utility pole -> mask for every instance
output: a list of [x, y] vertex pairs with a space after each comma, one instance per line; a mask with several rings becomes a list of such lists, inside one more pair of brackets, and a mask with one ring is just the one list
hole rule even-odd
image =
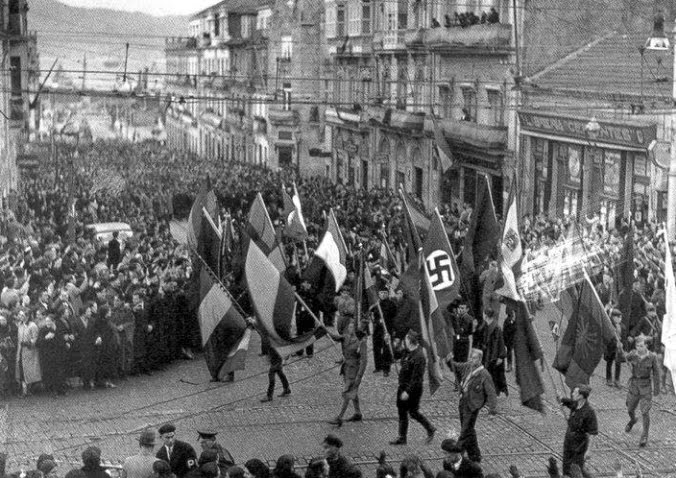
[[87, 64], [87, 59], [86, 52], [84, 53], [83, 64], [82, 81], [82, 85], [81, 90], [84, 91], [85, 89], [86, 82]]
[[128, 59], [129, 47], [129, 43], [126, 43], [125, 60], [124, 67], [123, 80], [123, 84], [126, 83], [127, 79], [127, 69]]

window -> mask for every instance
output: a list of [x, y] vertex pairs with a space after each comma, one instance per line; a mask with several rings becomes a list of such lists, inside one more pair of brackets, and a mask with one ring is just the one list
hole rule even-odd
[[283, 86], [283, 109], [288, 112], [291, 108], [291, 100], [292, 90], [291, 83], [284, 83]]
[[285, 60], [290, 61], [292, 57], [293, 41], [292, 36], [288, 35], [281, 37], [281, 57]]
[[461, 120], [466, 121], [476, 122], [476, 92], [474, 88], [470, 87], [462, 87], [463, 101], [463, 107], [462, 111]]
[[344, 37], [346, 33], [345, 25], [346, 15], [346, 8], [345, 4], [338, 4], [336, 12], [336, 37]]
[[337, 6], [334, 8], [326, 8], [326, 38], [335, 38], [337, 33], [336, 29], [337, 25], [336, 26], [337, 12]]
[[451, 88], [445, 85], [441, 85], [443, 86], [439, 86], [439, 111], [435, 111], [439, 117], [444, 118], [450, 118], [453, 105], [453, 93], [451, 92]]
[[22, 82], [21, 61], [21, 57], [11, 57], [10, 62], [10, 66], [11, 74], [10, 79], [12, 96], [22, 96]]
[[367, 35], [371, 33], [371, 0], [362, 0], [362, 16], [361, 35]]
[[241, 37], [244, 38], [248, 38], [250, 35], [250, 17], [246, 15], [242, 15], [240, 20], [241, 22]]
[[401, 30], [408, 28], [408, 0], [398, 0], [397, 28]]
[[487, 96], [489, 108], [489, 124], [492, 125], [499, 126], [503, 124], [503, 112], [504, 108], [503, 101], [503, 96], [500, 90], [492, 89], [487, 89]]

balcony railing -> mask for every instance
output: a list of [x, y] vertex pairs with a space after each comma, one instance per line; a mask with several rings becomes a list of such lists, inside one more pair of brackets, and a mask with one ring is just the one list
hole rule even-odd
[[193, 49], [197, 48], [197, 39], [193, 37], [166, 37], [165, 40], [165, 49], [170, 50]]
[[[447, 137], [478, 147], [495, 148], [505, 148], [507, 144], [507, 126], [489, 126], [466, 121], [462, 121], [450, 119], [439, 119], [437, 122]], [[427, 119], [424, 123], [425, 131], [434, 132], [434, 125], [431, 119]]]
[[505, 49], [511, 46], [512, 29], [510, 24], [480, 24], [464, 28], [458, 27], [445, 28], [441, 27], [422, 30], [423, 34], [423, 42], [426, 47], [444, 49], [462, 47], [480, 47], [496, 49]]
[[300, 121], [299, 113], [294, 110], [286, 110], [279, 108], [271, 108], [268, 112], [268, 118], [271, 124], [276, 125], [284, 124], [285, 125], [297, 125]]

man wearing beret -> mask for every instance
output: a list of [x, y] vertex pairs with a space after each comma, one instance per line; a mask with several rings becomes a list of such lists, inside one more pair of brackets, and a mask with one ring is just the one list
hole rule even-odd
[[343, 478], [351, 468], [351, 465], [348, 459], [339, 452], [343, 445], [342, 440], [333, 434], [329, 434], [324, 440], [322, 444], [325, 452], [325, 456], [329, 467], [329, 471], [328, 478]]
[[441, 442], [441, 449], [446, 453], [446, 457], [443, 462], [443, 469], [452, 473], [455, 478], [483, 478], [483, 473], [480, 465], [468, 459], [464, 454], [463, 448], [454, 439], [448, 438]]
[[576, 463], [585, 477], [590, 477], [584, 467], [585, 462], [590, 443], [590, 435], [598, 435], [598, 426], [595, 412], [588, 402], [588, 398], [592, 388], [585, 384], [579, 384], [572, 391], [571, 398], [565, 398], [557, 397], [561, 404], [565, 406], [571, 410], [568, 420], [568, 425], [564, 441], [564, 445], [562, 465], [562, 471], [564, 476], [571, 476], [571, 466]]
[[178, 478], [184, 478], [190, 469], [196, 466], [197, 456], [193, 447], [189, 444], [175, 439], [175, 433], [176, 429], [175, 425], [169, 423], [164, 425], [158, 430], [160, 437], [164, 443], [157, 453], [156, 457], [169, 463], [172, 471]]
[[198, 431], [198, 439], [203, 451], [211, 450], [216, 452], [218, 466], [221, 471], [221, 475], [224, 476], [229, 468], [235, 465], [234, 459], [228, 450], [222, 447], [216, 440], [217, 432], [210, 430]]

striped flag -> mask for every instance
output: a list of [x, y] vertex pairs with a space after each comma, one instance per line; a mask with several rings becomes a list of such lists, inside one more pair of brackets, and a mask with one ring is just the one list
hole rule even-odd
[[202, 221], [203, 209], [207, 210], [211, 217], [218, 217], [218, 208], [217, 199], [211, 187], [209, 177], [207, 177], [200, 190], [192, 206], [188, 220], [188, 233], [187, 231], [188, 243], [191, 248], [196, 250], [202, 237]]
[[250, 336], [250, 331], [245, 320], [234, 305], [230, 296], [214, 278], [212, 274], [206, 267], [202, 267], [200, 274], [200, 305], [198, 309], [198, 313], [202, 343], [205, 350], [205, 359], [211, 376], [215, 379], [224, 379], [229, 372], [244, 369], [245, 362]]
[[308, 238], [308, 233], [301, 207], [300, 198], [294, 181], [293, 187], [294, 189], [294, 194], [291, 198], [286, 191], [286, 187], [282, 187], [282, 193], [284, 204], [284, 208], [283, 215], [285, 219], [284, 235], [296, 241], [302, 241]]
[[279, 242], [273, 225], [260, 192], [256, 196], [249, 212], [246, 231], [249, 236], [263, 252], [280, 272], [284, 272], [287, 266], [284, 252]]
[[497, 290], [496, 293], [514, 300], [518, 301], [522, 299], [517, 289], [517, 283], [521, 270], [521, 264], [523, 257], [523, 252], [521, 239], [519, 231], [518, 220], [516, 185], [516, 177], [513, 177], [508, 202], [508, 208], [503, 228], [502, 237], [500, 248], [500, 264], [504, 282], [504, 286]]
[[[323, 237], [318, 246], [302, 278], [313, 284], [318, 284], [317, 290], [320, 289], [319, 285], [326, 282], [330, 283], [335, 293], [339, 291], [347, 277], [347, 248], [333, 211], [332, 209], [328, 216], [327, 227]], [[324, 274], [323, 271], [328, 271], [328, 274]]]
[[661, 337], [661, 341], [665, 348], [664, 353], [664, 366], [670, 371], [672, 379], [672, 384], [676, 384], [676, 284], [674, 274], [672, 258], [668, 239], [665, 243], [666, 254], [665, 255], [665, 285], [666, 307], [666, 313], [664, 317]]
[[438, 155], [440, 161], [441, 171], [443, 173], [453, 166], [453, 155], [450, 147], [444, 135], [443, 131], [439, 126], [436, 117], [432, 111], [431, 117], [433, 121], [434, 129], [435, 149]]
[[249, 240], [246, 253], [245, 266], [245, 275], [247, 287], [252, 305], [255, 311], [260, 331], [266, 335], [272, 345], [282, 357], [289, 355], [303, 349], [325, 334], [325, 329], [320, 327], [300, 335], [293, 334], [296, 310], [296, 300], [292, 287], [253, 240]]
[[198, 243], [196, 251], [200, 256], [206, 265], [215, 273], [220, 273], [221, 267], [221, 247], [222, 237], [221, 232], [214, 222], [213, 219], [205, 207], [202, 211], [201, 238]]

